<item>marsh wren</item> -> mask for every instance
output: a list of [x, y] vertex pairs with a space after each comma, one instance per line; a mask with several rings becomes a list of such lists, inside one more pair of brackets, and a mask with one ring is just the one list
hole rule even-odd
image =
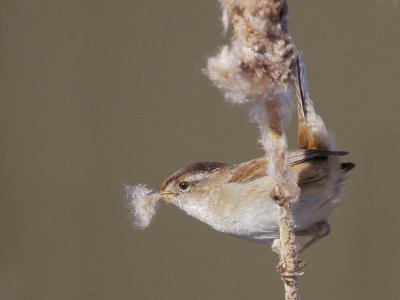
[[[215, 230], [258, 242], [265, 243], [279, 238], [278, 216], [276, 202], [269, 196], [276, 183], [265, 173], [267, 161], [263, 158], [259, 158], [239, 164], [230, 164], [218, 162], [211, 162], [195, 163], [179, 170], [166, 179], [162, 185], [160, 193], [161, 200], [174, 204], [190, 215], [211, 226]], [[300, 197], [293, 207], [295, 233], [302, 235], [313, 235], [313, 243], [319, 238], [326, 235], [329, 231], [327, 219], [340, 202], [340, 197], [345, 186], [346, 172], [354, 166], [350, 163], [341, 163], [338, 157], [346, 152], [317, 150], [298, 150], [290, 153], [291, 168], [298, 178], [298, 184], [301, 189]]]
[[[142, 227], [147, 226], [155, 212], [155, 207], [159, 200], [174, 204], [190, 215], [209, 225], [218, 231], [261, 243], [267, 243], [279, 238], [279, 233], [277, 204], [270, 195], [277, 183], [266, 172], [268, 161], [263, 157], [242, 163], [232, 164], [217, 162], [201, 162], [192, 164], [177, 171], [167, 178], [162, 184], [160, 192], [149, 195], [147, 200], [143, 192], [136, 189], [130, 190], [133, 201], [133, 210], [136, 217], [142, 220]], [[344, 163], [340, 162], [340, 156], [347, 154], [343, 151], [335, 151], [333, 142], [322, 120], [316, 113], [308, 91], [304, 64], [299, 64], [296, 84], [299, 126], [298, 135], [300, 149], [289, 152], [288, 164], [295, 175], [301, 191], [299, 198], [293, 205], [294, 229], [296, 234], [311, 236], [311, 238], [300, 250], [300, 252], [330, 232], [330, 228], [327, 220], [338, 205], [344, 189], [348, 171], [355, 166], [351, 163]]]

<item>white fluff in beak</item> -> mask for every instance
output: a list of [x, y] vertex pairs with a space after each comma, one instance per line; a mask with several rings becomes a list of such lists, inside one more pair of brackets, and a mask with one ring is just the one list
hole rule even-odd
[[143, 229], [147, 227], [150, 224], [153, 217], [155, 215], [160, 197], [158, 193], [151, 193], [154, 191], [148, 188], [144, 184], [140, 184], [136, 186], [125, 186], [126, 196], [127, 201], [130, 212], [131, 217], [136, 228]]

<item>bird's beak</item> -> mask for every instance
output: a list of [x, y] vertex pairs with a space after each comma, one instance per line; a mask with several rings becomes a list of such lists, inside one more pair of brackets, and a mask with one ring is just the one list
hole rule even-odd
[[161, 199], [167, 202], [169, 202], [171, 197], [175, 196], [176, 194], [172, 192], [159, 192], [160, 198]]
[[154, 195], [159, 195], [159, 199], [164, 201], [169, 202], [171, 197], [175, 196], [176, 194], [172, 192], [162, 192], [158, 190], [155, 190], [147, 194], [147, 196]]

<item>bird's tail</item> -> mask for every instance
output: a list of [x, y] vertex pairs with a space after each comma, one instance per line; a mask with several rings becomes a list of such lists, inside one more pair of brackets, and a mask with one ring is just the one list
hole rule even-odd
[[310, 94], [307, 78], [306, 66], [302, 54], [299, 53], [296, 61], [297, 63], [296, 70], [297, 72], [295, 81], [295, 85], [297, 97], [298, 119], [299, 120], [298, 131], [298, 138], [300, 149], [312, 149], [331, 150], [335, 150], [335, 144], [332, 135], [328, 132], [322, 119], [316, 112]]

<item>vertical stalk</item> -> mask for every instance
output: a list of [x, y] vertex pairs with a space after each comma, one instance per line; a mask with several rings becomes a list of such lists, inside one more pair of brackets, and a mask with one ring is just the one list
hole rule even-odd
[[271, 196], [276, 200], [279, 217], [280, 239], [279, 246], [280, 262], [278, 268], [285, 286], [286, 300], [300, 299], [300, 295], [296, 271], [299, 265], [294, 233], [291, 206], [297, 199], [300, 191], [297, 185], [297, 180], [288, 167], [287, 158], [287, 143], [284, 128], [292, 113], [293, 104], [292, 89], [297, 52], [288, 31], [287, 21], [288, 11], [288, 5], [287, 0], [219, 0], [223, 13], [223, 21], [225, 29], [232, 25], [233, 36], [230, 45], [222, 47], [220, 53], [208, 60], [207, 73], [216, 86], [224, 92], [226, 99], [234, 103], [250, 103], [252, 107], [252, 117], [259, 125], [261, 137], [260, 141], [264, 148], [267, 161], [267, 173], [276, 181], [276, 186]]

